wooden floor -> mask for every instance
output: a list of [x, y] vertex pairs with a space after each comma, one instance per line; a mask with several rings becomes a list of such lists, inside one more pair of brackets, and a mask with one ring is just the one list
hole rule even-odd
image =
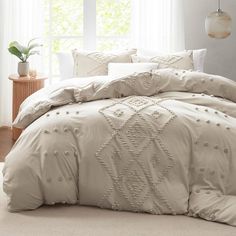
[[7, 127], [0, 127], [0, 162], [3, 162], [6, 155], [7, 155], [14, 143], [14, 141], [12, 139], [12, 135], [11, 137], [12, 133], [11, 128]]

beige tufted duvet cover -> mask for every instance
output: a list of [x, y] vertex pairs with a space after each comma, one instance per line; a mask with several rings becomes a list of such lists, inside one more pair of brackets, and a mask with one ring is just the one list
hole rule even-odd
[[95, 77], [69, 80], [41, 90], [30, 97], [22, 104], [20, 112], [14, 123], [15, 127], [26, 128], [7, 157], [3, 172], [4, 178], [4, 190], [8, 197], [8, 207], [10, 211], [17, 211], [35, 209], [44, 204], [64, 203], [97, 206], [103, 208], [160, 214], [186, 214], [236, 226], [236, 88], [236, 83], [223, 77], [201, 73], [170, 69], [163, 69], [148, 73], [135, 74], [121, 78]]

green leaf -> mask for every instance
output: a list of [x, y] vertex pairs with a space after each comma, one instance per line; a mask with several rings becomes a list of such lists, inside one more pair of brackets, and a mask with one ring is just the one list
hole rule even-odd
[[32, 43], [33, 41], [37, 39], [38, 38], [33, 38], [35, 39], [30, 40], [27, 47], [26, 47], [22, 45], [16, 41], [11, 42], [9, 45], [9, 49], [8, 49], [10, 53], [18, 57], [21, 61], [26, 62], [29, 57], [36, 54], [39, 54], [39, 52], [35, 50], [33, 51], [31, 50], [37, 47], [39, 47], [43, 46], [42, 44], [34, 43]]
[[28, 50], [27, 47], [25, 47], [20, 44], [16, 41], [14, 41], [10, 43], [9, 47], [14, 47], [18, 49], [18, 51], [24, 54], [26, 54]]
[[40, 47], [44, 45], [36, 43], [35, 44], [31, 44], [28, 49], [28, 53], [29, 52], [33, 49], [37, 47]]
[[19, 51], [18, 48], [14, 47], [16, 46], [12, 46], [8, 48], [8, 50], [9, 52], [17, 57], [22, 61], [24, 61], [24, 56], [23, 58], [22, 52]]
[[30, 47], [31, 43], [37, 39], [40, 39], [36, 37], [36, 38], [31, 39], [28, 43], [28, 49]]

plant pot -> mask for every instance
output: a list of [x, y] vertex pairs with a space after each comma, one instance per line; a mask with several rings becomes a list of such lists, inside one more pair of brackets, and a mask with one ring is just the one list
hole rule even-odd
[[29, 62], [19, 62], [18, 65], [18, 72], [19, 76], [28, 76], [29, 72]]

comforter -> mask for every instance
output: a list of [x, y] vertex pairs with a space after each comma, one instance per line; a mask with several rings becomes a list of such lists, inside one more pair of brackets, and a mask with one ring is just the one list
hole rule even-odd
[[223, 77], [201, 73], [171, 69], [162, 69], [149, 73], [134, 74], [122, 78], [96, 77], [68, 80], [57, 85], [42, 89], [25, 100], [14, 123], [15, 127], [25, 129], [6, 158], [4, 170], [4, 190], [8, 197], [8, 207], [10, 211], [17, 211], [35, 209], [44, 204], [52, 205], [58, 203], [88, 205], [117, 210], [123, 210], [156, 214], [186, 214], [208, 220], [221, 222], [236, 226], [236, 87], [236, 83]]

